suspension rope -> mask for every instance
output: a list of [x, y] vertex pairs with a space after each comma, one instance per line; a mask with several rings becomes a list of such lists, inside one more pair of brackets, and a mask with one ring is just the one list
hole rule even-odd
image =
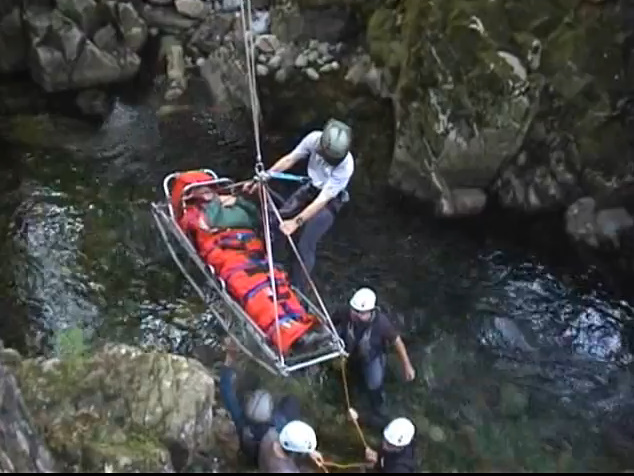
[[[330, 315], [320, 295], [318, 290], [307, 269], [291, 236], [286, 236], [296, 257], [309, 284], [317, 299], [322, 311], [335, 335], [338, 335], [333, 323]], [[283, 222], [280, 212], [275, 203], [271, 194], [265, 184], [261, 184], [261, 188], [265, 190], [268, 203], [275, 215], [279, 223]]]
[[284, 357], [281, 349], [282, 349], [281, 335], [279, 323], [279, 311], [277, 299], [277, 292], [275, 278], [274, 265], [272, 253], [272, 245], [269, 214], [269, 210], [266, 204], [266, 193], [265, 189], [262, 185], [259, 189], [260, 199], [263, 205], [262, 209], [265, 245], [269, 270], [270, 286], [271, 286], [274, 310], [275, 314], [275, 329], [277, 336], [277, 347], [281, 364], [283, 367], [284, 363]]
[[252, 22], [252, 15], [251, 0], [242, 0], [240, 3], [240, 12], [243, 29], [243, 36], [246, 60], [247, 72], [247, 80], [248, 84], [253, 125], [256, 150], [256, 165], [255, 167], [256, 173], [264, 172], [260, 140], [259, 119], [260, 114], [259, 103], [257, 91], [255, 54], [255, 44], [253, 39]]
[[[240, 5], [240, 12], [243, 30], [243, 34], [247, 73], [247, 77], [256, 151], [256, 157], [255, 172], [257, 177], [261, 177], [264, 172], [260, 140], [259, 119], [260, 112], [256, 78], [255, 47], [252, 28], [252, 15], [251, 0], [241, 0]], [[284, 366], [284, 358], [282, 352], [282, 346], [279, 322], [279, 314], [272, 248], [269, 211], [267, 205], [266, 197], [263, 187], [260, 187], [260, 197], [265, 239], [265, 247], [269, 272], [269, 277], [275, 315], [275, 331], [277, 335], [277, 347], [281, 365]]]
[[[349, 417], [349, 412], [352, 408], [349, 393], [349, 388], [347, 379], [346, 364], [346, 359], [342, 357], [340, 365], [342, 377], [342, 381], [344, 389], [348, 414]], [[356, 429], [364, 448], [370, 448], [364, 436], [363, 432], [356, 419], [351, 419]]]
[[[256, 160], [255, 169], [256, 179], [260, 180], [259, 194], [262, 210], [265, 240], [265, 244], [273, 302], [275, 313], [275, 323], [280, 361], [284, 366], [284, 359], [281, 349], [281, 339], [278, 308], [270, 225], [269, 206], [280, 224], [283, 220], [263, 177], [265, 173], [260, 142], [259, 118], [260, 114], [256, 77], [255, 48], [253, 37], [251, 0], [241, 0], [240, 5], [240, 12], [243, 29], [243, 34], [247, 71], [247, 76], [256, 150]], [[286, 236], [292, 249], [334, 335], [338, 335], [328, 311], [310, 274], [307, 269], [291, 236]], [[346, 361], [343, 357], [341, 361], [342, 382], [344, 389], [348, 414], [351, 406], [346, 371]], [[356, 464], [342, 465], [330, 462], [322, 462], [319, 466], [324, 472], [328, 472], [327, 467], [332, 467], [344, 469], [348, 468], [361, 467], [363, 464]], [[352, 420], [362, 443], [365, 448], [369, 448], [357, 420]]]
[[[295, 254], [296, 258], [299, 262], [308, 281], [334, 333], [338, 335], [327, 309], [317, 289], [317, 288], [308, 271], [291, 236], [287, 236], [289, 242]], [[346, 370], [346, 360], [344, 356], [340, 360], [340, 367], [342, 376], [342, 380], [348, 413], [352, 407], [349, 392], [349, 388]], [[281, 215], [266, 185], [263, 183], [259, 189], [265, 192], [270, 206], [280, 223], [282, 219]], [[365, 448], [369, 448], [361, 428], [356, 420], [352, 420], [361, 441]]]

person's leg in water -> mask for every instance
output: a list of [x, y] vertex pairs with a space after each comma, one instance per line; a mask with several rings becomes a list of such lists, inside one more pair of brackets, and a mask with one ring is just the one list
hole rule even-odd
[[364, 363], [363, 368], [363, 375], [368, 396], [371, 408], [371, 414], [368, 423], [379, 428], [383, 428], [387, 423], [387, 416], [385, 406], [385, 395], [383, 385], [387, 361], [387, 357], [383, 352], [368, 362]]

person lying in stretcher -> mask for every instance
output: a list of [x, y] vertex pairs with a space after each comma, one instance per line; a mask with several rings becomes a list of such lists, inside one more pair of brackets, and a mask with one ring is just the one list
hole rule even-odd
[[313, 345], [328, 335], [316, 330], [322, 325], [317, 318], [305, 310], [292, 288], [287, 273], [275, 265], [274, 272], [277, 301], [277, 316], [279, 324], [279, 340], [277, 331], [275, 306], [268, 262], [264, 243], [259, 234], [262, 228], [259, 209], [255, 204], [242, 197], [218, 194], [212, 187], [204, 186], [193, 188], [191, 193], [184, 197], [184, 209], [180, 210], [182, 193], [186, 185], [213, 180], [210, 176], [201, 172], [186, 172], [178, 177], [172, 192], [172, 201], [179, 226], [192, 240], [200, 257], [215, 270], [216, 274], [225, 281], [228, 293], [237, 301], [252, 320], [263, 332], [274, 346], [286, 355], [294, 344]]

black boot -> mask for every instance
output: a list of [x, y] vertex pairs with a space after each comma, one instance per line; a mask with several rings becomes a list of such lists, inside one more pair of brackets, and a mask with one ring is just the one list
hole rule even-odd
[[385, 406], [385, 395], [383, 389], [369, 390], [369, 397], [371, 410], [368, 419], [368, 425], [381, 431], [388, 423], [388, 418]]

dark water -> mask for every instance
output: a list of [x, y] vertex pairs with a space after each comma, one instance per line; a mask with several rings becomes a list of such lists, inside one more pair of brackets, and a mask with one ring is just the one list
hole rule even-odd
[[[346, 301], [357, 286], [366, 284], [376, 288], [382, 304], [402, 316], [402, 330], [418, 375], [415, 383], [404, 385], [395, 359], [387, 384], [391, 408], [413, 417], [421, 430], [424, 470], [607, 470], [627, 467], [627, 457], [615, 452], [601, 424], [630, 402], [632, 390], [628, 339], [632, 305], [576, 280], [516, 247], [486, 238], [484, 230], [464, 229], [433, 222], [397, 200], [387, 200], [381, 189], [364, 196], [353, 189], [353, 201], [321, 246], [316, 273], [317, 284], [330, 306]], [[18, 164], [3, 170], [2, 239], [3, 315], [0, 332], [6, 343], [29, 352], [51, 351], [58, 330], [79, 325], [92, 341], [110, 339], [189, 353], [193, 344], [190, 334], [168, 323], [172, 318], [198, 316], [201, 306], [158, 241], [149, 211], [150, 202], [160, 197], [161, 178], [173, 170], [205, 166], [246, 179], [252, 171], [253, 149], [247, 124], [203, 107], [159, 119], [150, 106], [119, 103], [108, 122], [99, 131], [80, 131], [55, 120], [53, 131], [37, 141], [55, 145], [6, 148], [5, 154]], [[323, 370], [314, 384], [314, 399], [340, 405], [337, 377]], [[264, 149], [273, 157], [283, 152], [303, 131], [292, 131], [292, 138], [269, 132]], [[357, 442], [351, 441], [348, 450], [362, 454]]]

